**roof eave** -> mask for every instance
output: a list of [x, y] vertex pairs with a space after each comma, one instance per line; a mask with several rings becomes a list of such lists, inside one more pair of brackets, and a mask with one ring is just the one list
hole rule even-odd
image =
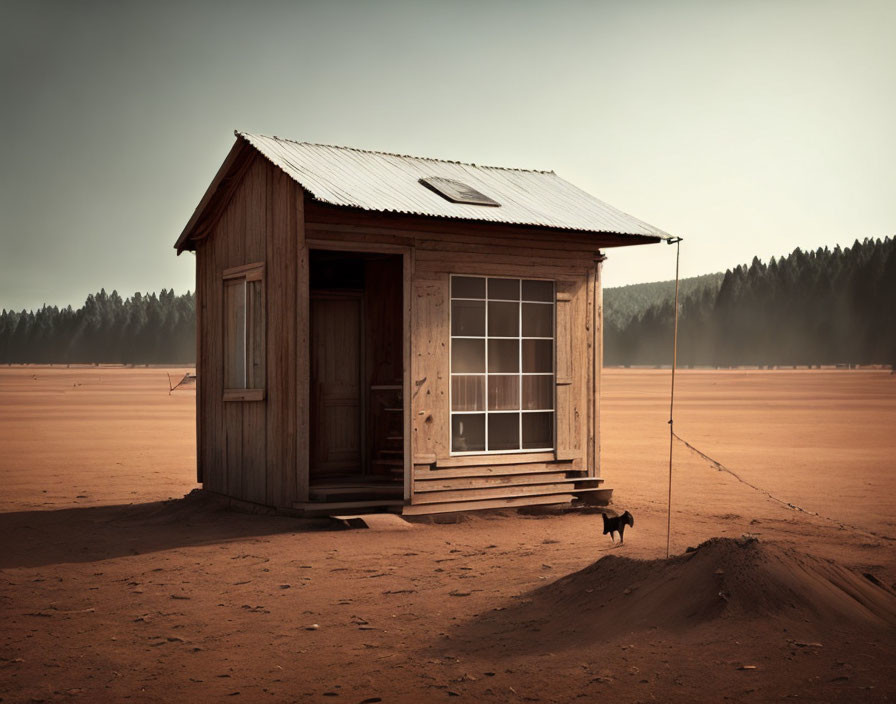
[[[321, 210], [316, 210], [318, 217], [324, 212], [329, 211], [333, 218], [338, 218], [340, 214], [364, 215], [379, 218], [395, 218], [406, 221], [418, 220], [433, 221], [446, 224], [469, 225], [482, 229], [495, 228], [503, 228], [527, 231], [534, 231], [556, 236], [573, 235], [582, 235], [599, 239], [599, 247], [614, 247], [655, 244], [665, 240], [667, 236], [629, 233], [590, 229], [564, 228], [554, 226], [528, 223], [499, 222], [448, 216], [430, 215], [392, 210], [374, 210], [366, 208], [332, 203], [318, 197], [306, 190], [306, 198]], [[310, 222], [316, 222], [315, 217], [306, 210], [306, 216], [311, 218]]]

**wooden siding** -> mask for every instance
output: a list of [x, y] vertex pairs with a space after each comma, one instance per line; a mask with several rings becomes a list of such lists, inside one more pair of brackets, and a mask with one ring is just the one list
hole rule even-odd
[[[302, 191], [287, 177], [259, 156], [237, 166], [241, 173], [225, 203], [219, 204], [220, 215], [209, 227], [209, 236], [199, 241], [197, 248], [198, 370], [198, 471], [207, 489], [254, 503], [283, 506], [302, 499], [298, 468], [298, 403], [303, 387], [298, 382], [303, 350], [297, 343], [298, 271], [302, 270], [299, 254], [303, 241]], [[229, 268], [264, 262], [264, 293], [266, 329], [264, 358], [265, 394], [262, 401], [224, 401], [223, 356], [223, 272]]]

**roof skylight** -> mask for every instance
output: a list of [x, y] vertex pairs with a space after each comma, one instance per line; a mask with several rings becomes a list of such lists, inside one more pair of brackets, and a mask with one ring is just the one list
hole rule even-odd
[[465, 204], [495, 207], [500, 207], [500, 203], [462, 182], [456, 180], [440, 177], [426, 177], [418, 179], [420, 183], [437, 193], [450, 202]]

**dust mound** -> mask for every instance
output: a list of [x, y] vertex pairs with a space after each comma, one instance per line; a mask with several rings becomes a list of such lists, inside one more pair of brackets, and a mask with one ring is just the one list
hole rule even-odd
[[665, 560], [638, 560], [612, 555], [534, 592], [530, 606], [552, 612], [554, 619], [566, 620], [567, 624], [584, 623], [597, 630], [653, 628], [680, 630], [716, 619], [752, 620], [774, 618], [803, 624], [892, 628], [896, 623], [896, 593], [836, 563], [788, 548], [751, 539], [715, 538], [701, 544], [696, 550]]

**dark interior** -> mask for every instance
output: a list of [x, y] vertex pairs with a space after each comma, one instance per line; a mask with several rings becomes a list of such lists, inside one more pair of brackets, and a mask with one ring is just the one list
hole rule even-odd
[[[329, 429], [321, 424], [332, 422], [333, 414], [327, 415], [320, 387], [328, 383], [321, 358], [311, 368], [311, 437], [312, 455], [310, 479], [311, 499], [324, 501], [373, 500], [385, 497], [400, 499], [403, 495], [403, 430], [402, 255], [321, 250], [310, 252], [311, 334], [309, 344], [323, 356], [335, 356], [336, 363], [343, 366], [335, 374], [357, 374], [357, 439], [358, 452], [343, 453], [337, 467], [315, 459], [315, 455], [326, 457]], [[321, 320], [319, 316], [340, 315], [340, 305], [315, 305], [323, 299], [328, 302], [347, 301], [352, 320]], [[353, 400], [342, 402], [335, 416], [344, 423], [355, 423]], [[328, 341], [315, 339], [315, 331], [332, 338]], [[353, 425], [344, 433], [355, 434]], [[338, 440], [343, 444], [347, 441], [344, 435]]]

